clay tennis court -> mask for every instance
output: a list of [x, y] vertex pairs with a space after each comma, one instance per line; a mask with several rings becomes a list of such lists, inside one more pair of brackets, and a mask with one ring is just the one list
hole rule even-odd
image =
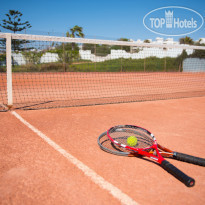
[[[158, 165], [148, 159], [123, 157], [112, 155], [103, 151], [98, 147], [97, 140], [98, 136], [112, 126], [122, 124], [129, 124], [138, 125], [146, 128], [154, 133], [159, 143], [171, 149], [199, 157], [205, 158], [204, 148], [205, 144], [204, 138], [205, 128], [204, 124], [205, 118], [205, 97], [194, 97], [192, 95], [188, 98], [173, 99], [126, 103], [51, 109], [29, 110], [16, 109], [6, 112], [0, 112], [1, 139], [0, 150], [0, 198], [1, 204], [146, 204], [205, 204], [205, 176], [204, 167], [169, 159], [167, 160], [196, 180], [195, 186], [191, 188], [187, 187], [168, 173]], [[20, 90], [20, 94], [25, 91]]]
[[[205, 121], [205, 99], [204, 46], [154, 43], [96, 39], [76, 38], [53, 36], [1, 33], [0, 37], [6, 45], [1, 47], [0, 78], [0, 124], [1, 128], [0, 137], [0, 204], [90, 204], [138, 204], [147, 205], [152, 204], [205, 204], [205, 176], [204, 167], [183, 162], [172, 159], [167, 160], [189, 176], [195, 179], [195, 186], [189, 188], [167, 172], [161, 166], [147, 158], [118, 156], [105, 152], [98, 146], [97, 138], [112, 126], [127, 124], [136, 125], [147, 129], [154, 133], [159, 143], [167, 148], [205, 159], [204, 145]], [[152, 159], [158, 157], [153, 155]]]

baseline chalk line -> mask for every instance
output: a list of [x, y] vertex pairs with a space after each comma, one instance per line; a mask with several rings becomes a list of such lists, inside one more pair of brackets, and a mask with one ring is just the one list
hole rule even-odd
[[107, 191], [115, 198], [121, 202], [121, 204], [133, 205], [137, 205], [139, 204], [126, 194], [124, 193], [119, 189], [107, 181], [102, 177], [95, 172], [82, 162], [69, 153], [44, 134], [39, 130], [32, 125], [24, 119], [17, 113], [15, 111], [11, 111], [10, 113], [23, 123], [26, 126], [35, 133], [53, 148], [62, 155], [70, 162], [74, 165], [79, 169], [96, 184], [101, 188]]

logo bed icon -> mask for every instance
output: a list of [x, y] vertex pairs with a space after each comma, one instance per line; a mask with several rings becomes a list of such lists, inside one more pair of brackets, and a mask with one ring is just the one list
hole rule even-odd
[[168, 10], [167, 12], [165, 9], [165, 14], [166, 24], [166, 28], [172, 28], [173, 22], [173, 11]]

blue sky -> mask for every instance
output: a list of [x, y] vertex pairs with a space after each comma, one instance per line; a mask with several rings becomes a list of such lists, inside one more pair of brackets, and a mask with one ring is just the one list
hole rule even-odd
[[[0, 21], [5, 18], [5, 14], [11, 9], [18, 10], [23, 13], [22, 21], [28, 20], [33, 27], [27, 31], [27, 33], [38, 34], [46, 34], [49, 32], [55, 32], [58, 36], [62, 35], [72, 27], [76, 25], [82, 26], [86, 37], [91, 38], [117, 39], [122, 37], [134, 39], [134, 40], [141, 39], [141, 40], [148, 39], [154, 39], [157, 37], [169, 38], [168, 37], [153, 33], [145, 28], [143, 24], [143, 17], [152, 10], [160, 7], [171, 6], [180, 6], [192, 9], [196, 11], [205, 17], [205, 0], [176, 0], [172, 1], [158, 0], [75, 0], [32, 0], [5, 0], [1, 3], [0, 12]], [[201, 29], [189, 35], [187, 35], [196, 40], [200, 38], [205, 38], [205, 24]], [[181, 36], [173, 38], [177, 41]], [[1, 29], [4, 33], [6, 30]]]

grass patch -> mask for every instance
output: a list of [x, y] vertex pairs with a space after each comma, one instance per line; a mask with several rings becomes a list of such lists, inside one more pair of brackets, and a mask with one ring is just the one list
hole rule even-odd
[[[18, 65], [13, 66], [13, 72], [174, 72], [178, 71], [178, 64], [176, 60], [176, 58], [164, 58], [148, 57], [150, 58], [142, 59], [126, 59], [122, 58], [118, 59], [108, 60], [101, 62], [93, 62], [84, 60], [74, 61], [71, 63], [54, 62], [52, 63], [34, 64]], [[6, 68], [2, 68], [3, 70]]]

